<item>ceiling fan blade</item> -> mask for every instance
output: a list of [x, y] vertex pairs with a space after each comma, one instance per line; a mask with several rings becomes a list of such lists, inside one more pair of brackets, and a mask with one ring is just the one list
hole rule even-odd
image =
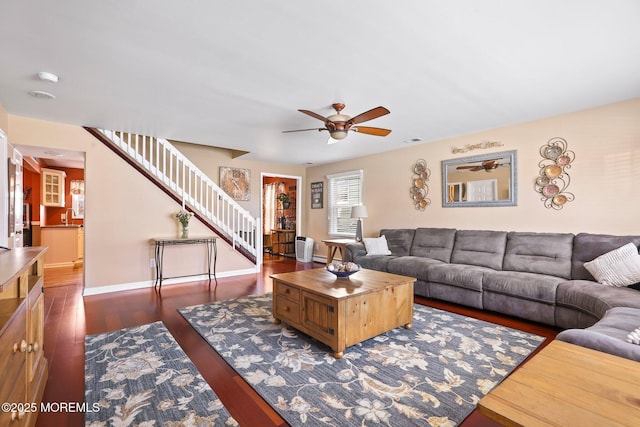
[[387, 129], [373, 127], [355, 126], [350, 128], [352, 129], [350, 130], [357, 131], [355, 132], [366, 134], [378, 136], [387, 136], [390, 132], [391, 134], [391, 130]]
[[311, 128], [307, 129], [292, 130], [288, 130], [282, 131], [282, 133], [286, 133], [299, 132], [316, 130], [319, 131], [323, 131], [328, 130], [325, 128]]
[[316, 113], [308, 110], [299, 109], [298, 111], [317, 119], [323, 121], [323, 122], [327, 122], [328, 121], [327, 118]]
[[384, 107], [379, 106], [356, 116], [349, 120], [349, 123], [354, 124], [360, 123], [374, 119], [390, 113], [390, 111]]

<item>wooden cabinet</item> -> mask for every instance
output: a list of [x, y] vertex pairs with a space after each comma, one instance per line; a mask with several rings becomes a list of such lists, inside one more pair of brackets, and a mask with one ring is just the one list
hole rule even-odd
[[84, 246], [84, 228], [80, 227], [77, 232], [78, 236], [77, 258], [79, 260], [83, 260]]
[[47, 248], [39, 247], [20, 248], [0, 253], [0, 370], [2, 377], [0, 384], [0, 401], [9, 404], [9, 410], [0, 411], [0, 426], [34, 426], [48, 373], [47, 361], [44, 356], [43, 345], [44, 332], [43, 255]]
[[82, 261], [84, 237], [84, 228], [76, 225], [71, 225], [67, 226], [45, 226], [41, 227], [41, 245], [49, 248], [44, 258], [46, 267], [67, 267], [75, 265], [75, 263]]
[[341, 358], [345, 348], [373, 337], [399, 326], [411, 327], [413, 316], [413, 285], [416, 279], [408, 277], [369, 270], [362, 270], [350, 279], [336, 279], [334, 275], [321, 268], [296, 272], [271, 275], [273, 279], [273, 312], [276, 323], [283, 321], [332, 348], [336, 358]]
[[65, 207], [65, 181], [66, 175], [65, 171], [43, 168], [41, 169], [42, 177], [42, 183], [41, 187], [42, 189], [41, 202], [44, 206], [51, 207]]

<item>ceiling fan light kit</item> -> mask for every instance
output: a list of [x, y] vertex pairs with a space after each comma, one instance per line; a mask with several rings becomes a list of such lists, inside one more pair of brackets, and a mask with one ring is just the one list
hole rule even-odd
[[335, 103], [331, 106], [337, 113], [326, 117], [324, 117], [312, 111], [300, 109], [298, 111], [324, 122], [325, 128], [320, 128], [304, 129], [285, 131], [283, 133], [297, 132], [313, 130], [321, 131], [326, 130], [329, 132], [331, 137], [328, 143], [331, 144], [344, 139], [348, 136], [348, 132], [350, 131], [377, 136], [386, 136], [392, 131], [388, 129], [358, 126], [353, 125], [378, 118], [391, 112], [384, 107], [380, 106], [353, 117], [341, 113], [345, 106], [343, 103]]

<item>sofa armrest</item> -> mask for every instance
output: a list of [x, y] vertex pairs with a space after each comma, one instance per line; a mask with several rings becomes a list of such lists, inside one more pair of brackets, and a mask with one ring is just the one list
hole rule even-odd
[[367, 252], [365, 247], [362, 242], [356, 242], [352, 243], [349, 243], [345, 246], [343, 256], [343, 261], [348, 262], [355, 262], [356, 257], [365, 256]]

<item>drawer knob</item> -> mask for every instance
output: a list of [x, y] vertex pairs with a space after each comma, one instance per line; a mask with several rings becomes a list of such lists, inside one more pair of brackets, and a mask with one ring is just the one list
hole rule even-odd
[[286, 312], [290, 311], [290, 308], [288, 307], [284, 307], [284, 311]]
[[13, 353], [15, 353], [19, 351], [24, 353], [25, 352], [27, 351], [27, 344], [25, 340], [22, 340], [20, 344], [16, 343], [13, 344]]
[[36, 352], [40, 351], [39, 350], [39, 344], [36, 342], [30, 345], [29, 344], [28, 351], [29, 353]]

